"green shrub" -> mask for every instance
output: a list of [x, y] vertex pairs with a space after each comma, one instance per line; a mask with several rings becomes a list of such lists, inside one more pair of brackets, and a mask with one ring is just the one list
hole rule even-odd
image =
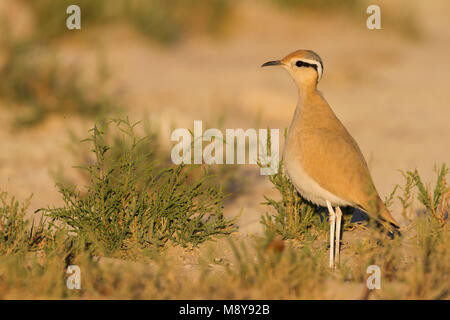
[[[141, 251], [163, 248], [169, 242], [183, 246], [196, 245], [215, 235], [230, 234], [234, 229], [233, 222], [224, 218], [222, 211], [223, 194], [220, 189], [212, 183], [211, 176], [205, 173], [195, 181], [189, 181], [189, 173], [197, 167], [183, 165], [160, 169], [151, 164], [148, 153], [143, 153], [140, 146], [146, 142], [145, 138], [137, 138], [134, 131], [136, 125], [131, 125], [128, 120], [114, 120], [107, 123], [107, 127], [112, 124], [123, 133], [120, 154], [105, 141], [106, 128], [94, 127], [91, 131], [91, 138], [86, 140], [91, 144], [96, 161], [86, 167], [89, 178], [89, 184], [84, 194], [73, 187], [58, 185], [66, 206], [59, 208], [50, 208], [43, 210], [52, 220], [61, 222], [86, 243], [110, 255], [133, 249]], [[147, 163], [143, 167], [140, 163]]]
[[450, 292], [450, 252], [449, 248], [450, 242], [450, 229], [446, 226], [441, 225], [438, 219], [434, 219], [427, 216], [419, 216], [416, 220], [416, 234], [413, 240], [413, 249], [410, 262], [406, 271], [400, 278], [408, 285], [407, 295], [413, 299], [448, 299]]
[[31, 197], [23, 203], [19, 203], [14, 197], [9, 197], [7, 192], [0, 192], [0, 254], [6, 255], [22, 251], [30, 250], [38, 247], [43, 241], [45, 239], [46, 231], [42, 219], [35, 227], [34, 219], [30, 230], [29, 221], [25, 219], [26, 212], [29, 206]]
[[450, 187], [446, 180], [449, 170], [445, 163], [443, 163], [440, 169], [436, 169], [437, 178], [435, 187], [432, 190], [424, 185], [417, 170], [407, 172], [407, 176], [413, 181], [418, 190], [418, 199], [425, 207], [430, 218], [435, 220], [442, 226], [448, 221], [448, 212], [450, 205]]
[[[234, 198], [248, 192], [252, 183], [256, 183], [255, 179], [261, 179], [260, 176], [249, 170], [248, 166], [239, 164], [226, 165], [218, 164], [202, 164], [189, 169], [188, 182], [194, 181], [204, 176], [204, 171], [207, 170], [209, 174], [215, 176], [216, 185], [219, 185], [226, 196], [225, 200], [227, 203], [234, 200]], [[160, 129], [157, 122], [147, 117], [142, 121], [143, 134], [139, 133], [139, 136], [145, 135], [146, 142], [138, 145], [136, 148], [136, 153], [145, 153], [150, 155], [140, 162], [139, 167], [143, 168], [151, 166], [158, 170], [170, 166], [172, 163], [170, 152], [161, 142]], [[69, 132], [70, 143], [68, 147], [76, 162], [86, 167], [93, 159], [92, 154], [88, 145], [80, 146], [79, 142], [81, 138], [73, 132]], [[105, 133], [105, 138], [108, 142], [111, 148], [109, 159], [116, 161], [127, 147], [126, 142], [122, 139], [121, 132], [115, 132]], [[62, 167], [52, 173], [56, 181], [61, 182], [70, 183], [70, 179], [66, 176]], [[87, 183], [89, 178], [87, 171], [82, 171], [80, 174], [81, 179]], [[220, 123], [216, 128], [221, 128]]]

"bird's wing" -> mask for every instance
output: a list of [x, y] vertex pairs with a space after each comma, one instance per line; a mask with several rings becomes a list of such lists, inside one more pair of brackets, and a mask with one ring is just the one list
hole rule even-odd
[[302, 153], [308, 153], [308, 156], [302, 158], [302, 164], [312, 179], [316, 181], [321, 187], [352, 204], [362, 209], [371, 215], [383, 219], [392, 223], [397, 224], [385, 207], [377, 192], [371, 177], [367, 164], [359, 147], [353, 138], [339, 121], [332, 127], [322, 127], [313, 129], [308, 132], [309, 139], [303, 139], [302, 148]]

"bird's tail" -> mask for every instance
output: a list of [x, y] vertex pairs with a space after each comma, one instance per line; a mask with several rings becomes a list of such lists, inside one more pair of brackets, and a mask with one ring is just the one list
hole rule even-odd
[[364, 208], [360, 206], [359, 208], [363, 209], [368, 215], [375, 219], [383, 225], [386, 230], [394, 234], [399, 233], [400, 226], [396, 220], [393, 217], [390, 212], [386, 207], [384, 203], [378, 195], [373, 201]]
[[378, 207], [379, 211], [379, 215], [381, 219], [389, 223], [398, 229], [400, 227], [398, 223], [393, 217], [390, 212], [386, 207], [383, 201], [379, 198], [378, 199], [378, 203], [379, 201]]
[[379, 198], [378, 204], [378, 208], [379, 218], [380, 219], [382, 224], [388, 232], [389, 237], [393, 237], [401, 234], [400, 231], [400, 226], [396, 220], [393, 217], [390, 212], [386, 207], [383, 201]]

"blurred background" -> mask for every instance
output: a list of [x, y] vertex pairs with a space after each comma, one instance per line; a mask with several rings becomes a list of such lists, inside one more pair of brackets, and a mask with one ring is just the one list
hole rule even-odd
[[[300, 0], [77, 0], [0, 0], [0, 187], [22, 200], [33, 194], [31, 209], [62, 205], [62, 200], [54, 182], [63, 179], [83, 185], [84, 179], [72, 166], [86, 161], [78, 142], [85, 137], [95, 122], [108, 118], [128, 116], [134, 121], [143, 120], [151, 124], [159, 147], [165, 155], [174, 144], [170, 140], [171, 130], [180, 127], [192, 129], [194, 120], [201, 120], [212, 128], [278, 128], [282, 131], [288, 127], [296, 105], [297, 93], [291, 79], [280, 69], [260, 69], [262, 62], [280, 58], [296, 49], [313, 49], [324, 60], [324, 74], [319, 87], [335, 112], [358, 142], [369, 163], [375, 183], [382, 197], [388, 195], [397, 183], [404, 182], [399, 170], [419, 169], [425, 181], [432, 180], [434, 166], [450, 159], [450, 58], [450, 22], [448, 18], [450, 2], [445, 0], [426, 1]], [[267, 179], [260, 176], [256, 165], [220, 170], [219, 179], [234, 196], [226, 203], [225, 212], [234, 215], [242, 208], [241, 231], [250, 232], [258, 229], [263, 196], [274, 192]], [[368, 30], [366, 7], [375, 3], [381, 7], [381, 30]], [[81, 7], [81, 30], [68, 30], [66, 9], [72, 3]]]

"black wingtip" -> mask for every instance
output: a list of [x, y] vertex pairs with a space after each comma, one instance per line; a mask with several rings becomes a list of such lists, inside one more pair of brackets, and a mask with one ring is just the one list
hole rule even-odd
[[390, 224], [391, 227], [387, 234], [390, 239], [394, 239], [396, 237], [400, 237], [402, 234], [399, 229], [401, 228], [398, 225], [391, 223]]

